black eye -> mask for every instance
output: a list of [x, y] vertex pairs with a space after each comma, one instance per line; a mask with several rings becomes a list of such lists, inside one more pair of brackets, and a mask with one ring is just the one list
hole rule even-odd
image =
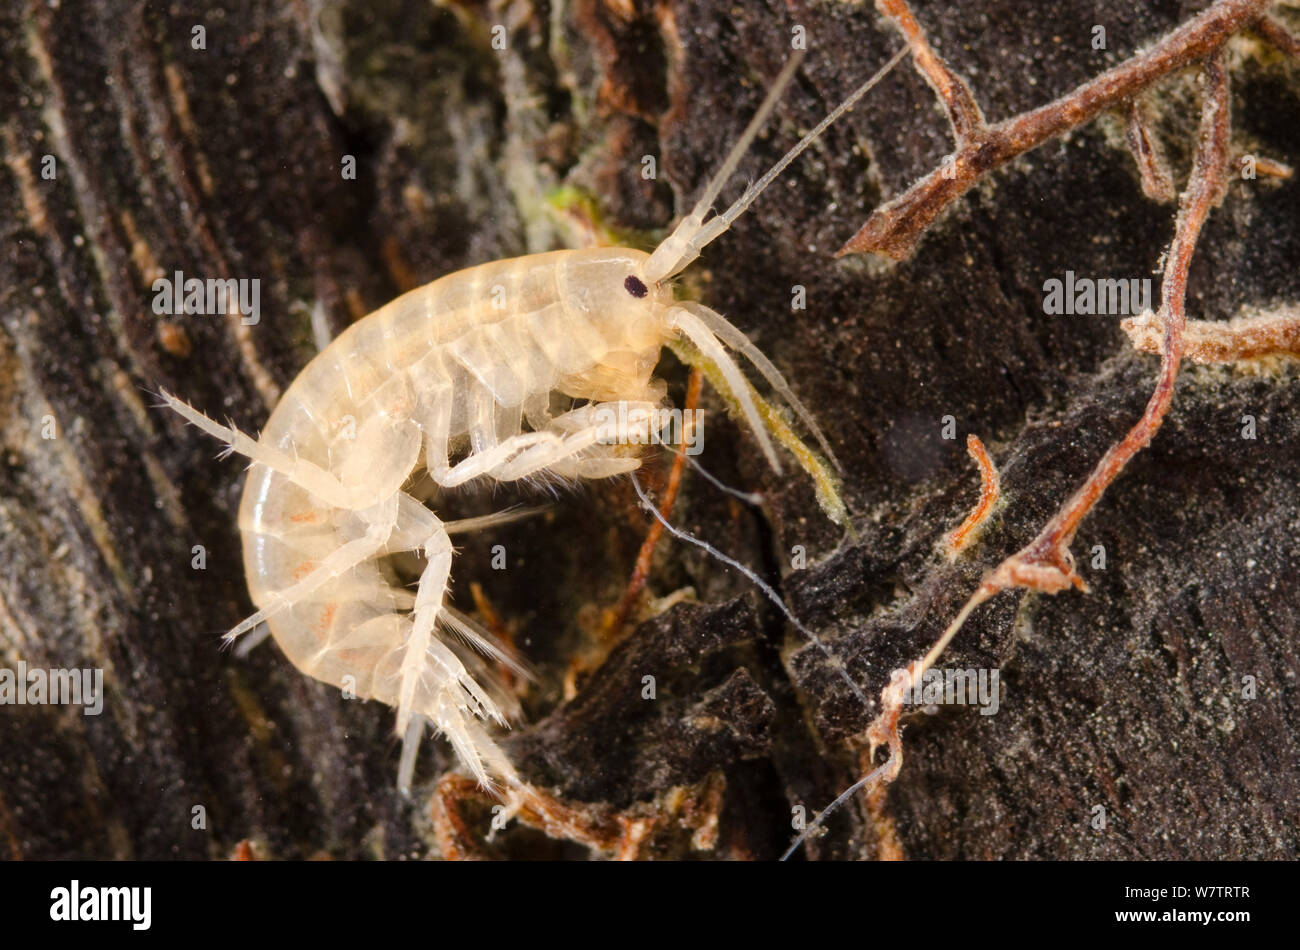
[[648, 291], [644, 283], [635, 276], [629, 276], [625, 279], [624, 286], [628, 293], [637, 298], [643, 298], [647, 295]]

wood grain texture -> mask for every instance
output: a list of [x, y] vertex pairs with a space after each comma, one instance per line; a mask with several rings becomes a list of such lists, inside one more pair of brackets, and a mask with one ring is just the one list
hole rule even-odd
[[[242, 661], [219, 649], [219, 634], [249, 612], [234, 521], [243, 467], [152, 403], [161, 386], [252, 431], [313, 352], [312, 308], [334, 333], [407, 288], [481, 261], [560, 246], [567, 232], [545, 205], [546, 189], [568, 183], [589, 190], [614, 225], [661, 229], [692, 200], [786, 58], [791, 25], [806, 26], [812, 48], [799, 78], [741, 171], [752, 179], [902, 42], [868, 5], [792, 2], [377, 3], [225, 2], [223, 11], [115, 0], [91, 5], [7, 4], [0, 25], [0, 666], [102, 667], [108, 691], [102, 716], [51, 706], [0, 706], [0, 856], [224, 859], [244, 839], [275, 858], [435, 856], [427, 796], [450, 753], [425, 751], [414, 801], [398, 797], [391, 710], [350, 701], [297, 673], [269, 643]], [[841, 538], [801, 478], [772, 476], [749, 439], [714, 413], [702, 462], [725, 481], [766, 495], [759, 514], [687, 474], [674, 521], [766, 574], [874, 699], [894, 668], [924, 651], [987, 569], [1028, 540], [1139, 414], [1156, 375], [1156, 359], [1133, 351], [1114, 317], [1044, 315], [1041, 284], [1069, 270], [1097, 277], [1153, 277], [1173, 229], [1170, 209], [1145, 199], [1120, 116], [1105, 117], [1010, 163], [956, 204], [903, 264], [831, 259], [872, 208], [932, 169], [950, 148], [943, 115], [922, 77], [901, 68], [797, 163], [693, 269], [691, 289], [750, 333], [820, 419], [841, 460], [858, 539]], [[886, 800], [904, 855], [914, 858], [1295, 858], [1300, 852], [1300, 375], [1186, 367], [1165, 426], [1086, 521], [1076, 544], [1091, 594], [1003, 595], [970, 620], [945, 664], [1000, 668], [1007, 692], [997, 716], [958, 707], [906, 718], [904, 771]], [[693, 549], [661, 544], [649, 585], [656, 596], [690, 585], [698, 598], [636, 628], [565, 704], [562, 674], [625, 584], [647, 524], [629, 484], [591, 485], [559, 498], [547, 516], [464, 541], [454, 577], [461, 606], [477, 581], [542, 674], [525, 701], [530, 723], [507, 741], [526, 775], [575, 799], [627, 808], [720, 773], [727, 779], [716, 847], [662, 855], [772, 859], [789, 842], [793, 807], [815, 812], [855, 778], [850, 740], [873, 716], [746, 582]], [[915, 3], [918, 20], [993, 122], [1050, 100], [1151, 42], [1207, 4], [994, 0], [984, 4]], [[1300, 187], [1261, 180], [1236, 183], [1208, 223], [1190, 272], [1188, 316], [1207, 320], [1300, 300]], [[1294, 165], [1300, 154], [1298, 64], [1244, 40], [1232, 48], [1235, 135], [1241, 145]], [[261, 280], [261, 321], [153, 314], [151, 280], [173, 273]], [[981, 436], [999, 468], [1006, 505], [954, 566], [940, 548], [978, 489], [963, 448], [967, 432]], [[1160, 83], [1147, 107], [1181, 186], [1199, 108], [1193, 70]], [[806, 850], [818, 858], [872, 857], [878, 826], [855, 804]], [[522, 830], [497, 841], [502, 856], [580, 856]], [[505, 497], [469, 493], [455, 512], [486, 512]], [[507, 545], [509, 570], [489, 568], [494, 543]], [[793, 285], [806, 287], [808, 310], [790, 314]], [[655, 675], [660, 698], [640, 700], [641, 676]], [[642, 155], [658, 157], [659, 179], [642, 179]], [[1096, 23], [1107, 25], [1109, 49], [1090, 48]], [[1107, 550], [1105, 571], [1087, 568], [1096, 544]], [[939, 437], [944, 415], [956, 417], [958, 439]], [[1108, 811], [1106, 831], [1088, 825], [1094, 805]], [[507, 26], [508, 49], [491, 48], [496, 23]], [[356, 181], [339, 174], [344, 155], [357, 157]], [[793, 546], [807, 549], [808, 568], [791, 569]], [[1243, 416], [1256, 418], [1257, 439], [1240, 438]], [[191, 568], [194, 545], [207, 549], [207, 570]], [[679, 399], [685, 374], [665, 363]]]

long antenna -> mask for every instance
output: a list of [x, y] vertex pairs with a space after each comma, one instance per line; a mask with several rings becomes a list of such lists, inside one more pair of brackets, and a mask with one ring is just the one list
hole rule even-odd
[[[890, 72], [896, 64], [908, 54], [909, 48], [904, 45], [879, 70], [822, 120], [756, 182], [750, 185], [741, 197], [726, 211], [709, 221], [701, 235], [700, 247], [704, 246], [729, 227], [793, 160], [800, 154], [834, 122], [850, 109]], [[710, 233], [716, 227], [716, 233]]]
[[694, 261], [704, 247], [723, 233], [797, 156], [809, 146], [826, 128], [854, 106], [869, 91], [908, 53], [909, 48], [903, 45], [882, 67], [821, 121], [788, 152], [760, 179], [749, 187], [730, 208], [705, 223], [704, 218], [777, 102], [803, 59], [804, 51], [797, 51], [782, 70], [762, 104], [691, 211], [655, 250], [646, 265], [645, 274], [648, 279], [657, 282], [674, 276]]
[[798, 50], [791, 57], [778, 75], [759, 108], [747, 125], [741, 136], [732, 147], [722, 165], [711, 179], [688, 217], [697, 217], [701, 219], [708, 213], [726, 182], [733, 174], [759, 131], [766, 122], [806, 55], [806, 51]]

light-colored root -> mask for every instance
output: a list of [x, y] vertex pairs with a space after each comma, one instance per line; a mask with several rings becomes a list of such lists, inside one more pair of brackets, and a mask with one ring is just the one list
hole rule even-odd
[[864, 788], [869, 796], [893, 782], [902, 767], [903, 753], [898, 721], [907, 690], [920, 681], [926, 670], [930, 669], [976, 608], [1000, 590], [991, 577], [982, 583], [924, 657], [894, 671], [889, 682], [881, 692], [880, 711], [867, 730], [869, 748], [865, 757], [868, 762], [874, 761], [874, 754], [881, 745], [888, 745], [890, 752], [888, 760], [848, 788], [810, 822], [783, 855], [781, 860], [787, 860], [816, 828], [859, 790]]
[[879, 780], [880, 784], [890, 784], [898, 775], [902, 765], [903, 753], [898, 724], [907, 691], [918, 682], [923, 672], [922, 661], [913, 661], [907, 668], [896, 669], [891, 675], [890, 681], [882, 690], [880, 701], [881, 710], [868, 728], [867, 735], [869, 746], [865, 757], [868, 763], [874, 762], [876, 751], [883, 745], [888, 745], [889, 755]]
[[[1187, 320], [1183, 333], [1184, 357], [1193, 362], [1204, 364], [1261, 362], [1273, 359], [1300, 359], [1300, 307], [1283, 307], [1275, 310], [1247, 312], [1229, 321], [1201, 320]], [[1140, 315], [1122, 321], [1121, 326], [1137, 350], [1159, 355], [1163, 348], [1163, 323], [1153, 312], [1146, 311]]]
[[850, 691], [865, 706], [869, 705], [866, 696], [849, 674], [842, 661], [838, 659], [815, 632], [811, 630], [797, 618], [777, 592], [752, 570], [706, 542], [671, 524], [651, 501], [634, 475], [632, 482], [642, 506], [675, 538], [698, 547], [720, 562], [738, 571], [765, 595], [781, 612], [796, 630], [831, 662]]
[[706, 469], [693, 457], [685, 456], [686, 460], [695, 471], [716, 489], [737, 499], [747, 505], [757, 507], [762, 505], [764, 500], [762, 494], [757, 492], [745, 492], [726, 484]]
[[882, 745], [888, 745], [890, 751], [889, 758], [843, 792], [811, 821], [782, 855], [781, 860], [787, 860], [822, 823], [861, 788], [869, 797], [896, 779], [902, 767], [903, 753], [898, 724], [907, 691], [920, 677], [925, 669], [919, 659], [906, 668], [894, 670], [889, 683], [881, 690], [880, 711], [867, 730], [869, 747], [863, 758], [867, 763], [873, 762], [876, 750]]

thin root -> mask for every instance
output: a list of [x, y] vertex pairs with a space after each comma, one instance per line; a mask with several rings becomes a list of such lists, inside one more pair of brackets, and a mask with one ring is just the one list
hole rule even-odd
[[902, 764], [902, 748], [897, 723], [905, 690], [931, 668], [976, 608], [1001, 591], [1019, 587], [1050, 595], [1073, 586], [1088, 589], [1075, 570], [1069, 545], [1082, 521], [1131, 458], [1149, 444], [1169, 410], [1184, 344], [1185, 302], [1188, 271], [1203, 223], [1224, 194], [1229, 153], [1230, 89], [1224, 54], [1220, 45], [1207, 57], [1203, 71], [1205, 82], [1200, 129], [1192, 172], [1182, 198], [1173, 241], [1166, 258], [1160, 315], [1163, 334], [1160, 343], [1161, 369], [1157, 385], [1140, 420], [1119, 443], [1108, 451], [1085, 482], [1029, 545], [1005, 560], [985, 578], [928, 653], [905, 669], [896, 670], [881, 695], [881, 711], [868, 728], [868, 765], [881, 745], [889, 745], [890, 758], [844, 792], [811, 823], [785, 853], [787, 858], [824, 819], [861, 787], [873, 796], [895, 779]]
[[[1243, 315], [1228, 321], [1197, 320], [1187, 322], [1184, 335], [1184, 358], [1200, 364], [1255, 362], [1275, 358], [1300, 359], [1300, 308], [1284, 307], [1276, 310]], [[1146, 353], [1161, 354], [1163, 341], [1158, 322], [1154, 314], [1146, 312], [1139, 316], [1125, 320], [1120, 324], [1136, 349]]]
[[948, 559], [952, 560], [977, 538], [1000, 497], [1000, 477], [981, 440], [975, 434], [968, 434], [967, 450], [979, 468], [981, 476], [981, 492], [979, 500], [962, 524], [948, 534], [945, 540], [945, 547]]

